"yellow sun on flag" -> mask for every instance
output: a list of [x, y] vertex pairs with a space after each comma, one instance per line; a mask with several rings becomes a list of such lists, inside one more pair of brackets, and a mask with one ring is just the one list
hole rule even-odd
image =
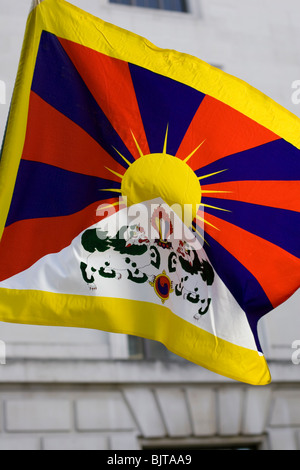
[[[168, 127], [167, 127], [162, 153], [154, 153], [144, 155], [133, 133], [131, 132], [140, 157], [131, 163], [116, 149], [117, 152], [127, 164], [128, 168], [123, 175], [116, 172], [110, 168], [106, 167], [109, 171], [120, 178], [121, 182], [121, 189], [106, 189], [106, 191], [119, 192], [126, 201], [126, 205], [130, 206], [159, 198], [169, 205], [186, 226], [191, 227], [193, 222], [196, 219], [204, 224], [204, 219], [198, 213], [201, 203], [202, 194], [211, 192], [216, 193], [224, 193], [228, 191], [208, 191], [202, 190], [200, 180], [212, 175], [207, 175], [199, 178], [191, 168], [188, 163], [191, 158], [200, 148], [204, 144], [205, 140], [193, 150], [194, 151], [183, 160], [167, 153]], [[213, 208], [226, 211], [227, 210], [215, 207]], [[202, 204], [203, 207], [213, 207]], [[196, 231], [202, 239], [202, 235]], [[118, 205], [121, 203], [116, 203], [113, 205]]]
[[201, 202], [201, 186], [198, 178], [192, 169], [188, 166], [187, 162], [201, 146], [203, 142], [184, 160], [175, 157], [167, 153], [167, 145], [168, 129], [167, 129], [162, 153], [154, 153], [147, 155], [143, 154], [138, 143], [133, 135], [140, 157], [133, 163], [127, 162], [129, 166], [124, 175], [119, 175], [122, 181], [120, 191], [123, 197], [127, 199], [128, 206], [155, 199], [159, 197], [163, 199], [188, 226], [196, 216]]

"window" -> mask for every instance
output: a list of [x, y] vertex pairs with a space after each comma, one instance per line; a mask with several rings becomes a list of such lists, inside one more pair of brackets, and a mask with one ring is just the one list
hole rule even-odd
[[111, 3], [134, 6], [141, 7], [145, 7], [158, 9], [174, 11], [183, 12], [187, 12], [186, 0], [109, 0], [110, 4]]
[[156, 341], [149, 340], [134, 336], [128, 336], [128, 342], [129, 356], [131, 359], [150, 360], [175, 361], [184, 362], [186, 360], [170, 352], [163, 344]]
[[[264, 436], [249, 438], [241, 436], [223, 437], [216, 436], [214, 437], [204, 437], [194, 438], [190, 437], [182, 438], [172, 438], [150, 439], [144, 438], [140, 439], [140, 444], [143, 450], [152, 451], [156, 450], [159, 451], [163, 449], [167, 455], [169, 451], [181, 452], [185, 455], [189, 455], [189, 452], [206, 450], [209, 451], [222, 451], [226, 450], [237, 451], [241, 450], [256, 451], [261, 450], [264, 439]], [[167, 458], [166, 456], [160, 461], [164, 462]]]

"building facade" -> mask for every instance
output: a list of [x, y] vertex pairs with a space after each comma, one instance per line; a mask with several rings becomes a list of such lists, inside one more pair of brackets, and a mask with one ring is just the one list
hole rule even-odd
[[[290, 300], [260, 321], [260, 339], [274, 379], [269, 386], [253, 387], [224, 378], [181, 359], [170, 353], [158, 343], [120, 335], [88, 330], [18, 325], [0, 323], [0, 449], [73, 450], [85, 449], [106, 450], [213, 448], [277, 450], [282, 449], [300, 450], [300, 351], [299, 291]], [[178, 50], [198, 57], [251, 84], [300, 117], [300, 31], [298, 25], [300, 6], [297, 0], [145, 0], [71, 0], [73, 4], [107, 21], [144, 36], [159, 47]], [[3, 134], [14, 84], [30, 0], [0, 0], [0, 139]]]

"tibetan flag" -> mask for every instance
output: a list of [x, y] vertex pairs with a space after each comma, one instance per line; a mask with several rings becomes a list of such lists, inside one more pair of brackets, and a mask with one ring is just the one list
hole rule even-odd
[[235, 380], [257, 385], [270, 383], [269, 369], [259, 342], [257, 325], [260, 318], [288, 299], [300, 286], [300, 120], [251, 86], [194, 57], [174, 51], [159, 49], [143, 38], [107, 23], [62, 0], [35, 1], [29, 16], [1, 157], [0, 174], [0, 321], [31, 324], [88, 328], [138, 336], [162, 342], [168, 349], [194, 363]]

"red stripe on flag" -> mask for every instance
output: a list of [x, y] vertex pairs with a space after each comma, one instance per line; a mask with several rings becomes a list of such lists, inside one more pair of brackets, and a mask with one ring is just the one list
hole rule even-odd
[[132, 131], [143, 153], [148, 155], [150, 152], [135, 92], [132, 81], [128, 63], [105, 55], [86, 47], [64, 39], [59, 38], [60, 42], [102, 110], [135, 159], [140, 157], [139, 153], [131, 132]]
[[[240, 228], [211, 215], [206, 213], [205, 216], [206, 221], [214, 225], [219, 231], [205, 223], [205, 231], [211, 236], [242, 264], [258, 281], [268, 297], [274, 308], [286, 300], [292, 294], [297, 290], [300, 280], [300, 260], [279, 247], [267, 241]], [[230, 270], [230, 265], [227, 269]]]
[[122, 175], [126, 170], [120, 165], [86, 132], [79, 126], [43, 100], [36, 93], [31, 92], [26, 138], [22, 158], [26, 160], [36, 161], [48, 164], [70, 171], [120, 182], [120, 178], [105, 168], [105, 166]]
[[[300, 206], [299, 189], [300, 185], [299, 181], [240, 181], [236, 182], [226, 182], [202, 186], [203, 195], [214, 198], [234, 200], [249, 203], [300, 212]], [[211, 191], [211, 193], [205, 193], [205, 191]], [[225, 191], [220, 193], [216, 191]]]
[[204, 141], [203, 145], [199, 149], [189, 161], [189, 164], [194, 171], [207, 165], [221, 158], [279, 139], [277, 135], [231, 107], [216, 99], [206, 95], [198, 109], [189, 127], [176, 156], [183, 160], [188, 156]]
[[[29, 268], [40, 259], [45, 256], [52, 253], [57, 253], [71, 244], [72, 240], [87, 228], [118, 210], [118, 206], [107, 209], [106, 213], [97, 211], [99, 207], [99, 202], [91, 205], [79, 212], [69, 216], [37, 219], [28, 219], [17, 222], [7, 227], [4, 231], [0, 246], [0, 282]], [[118, 201], [118, 199], [111, 199], [102, 202], [101, 207], [111, 204]]]

